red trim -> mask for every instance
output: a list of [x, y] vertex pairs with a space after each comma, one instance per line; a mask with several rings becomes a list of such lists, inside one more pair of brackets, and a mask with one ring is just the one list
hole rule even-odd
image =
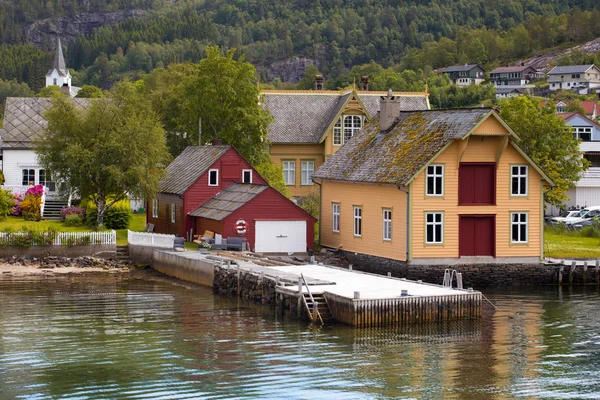
[[292, 218], [255, 218], [254, 221], [307, 221], [306, 219]]

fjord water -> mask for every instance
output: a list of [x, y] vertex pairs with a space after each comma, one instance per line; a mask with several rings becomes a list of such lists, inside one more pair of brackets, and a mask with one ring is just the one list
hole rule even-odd
[[127, 399], [163, 398], [378, 399], [387, 398], [462, 399], [549, 398], [566, 399], [600, 399], [600, 294], [597, 287], [560, 291], [554, 287], [543, 290], [484, 291], [500, 310], [487, 305], [482, 320], [442, 326], [435, 325], [398, 331], [393, 329], [357, 329], [338, 325], [318, 329], [293, 319], [280, 317], [272, 308], [251, 305], [214, 295], [209, 289], [179, 285], [165, 279], [154, 278], [105, 283], [89, 281], [0, 281], [0, 399], [47, 399], [69, 398], [84, 399], [112, 398]]

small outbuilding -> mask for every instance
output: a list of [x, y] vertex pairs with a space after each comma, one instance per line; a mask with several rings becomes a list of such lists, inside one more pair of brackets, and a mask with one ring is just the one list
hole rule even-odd
[[271, 187], [266, 185], [234, 183], [193, 211], [188, 214], [196, 219], [196, 232], [203, 232], [207, 230], [219, 233], [225, 237], [245, 237], [251, 249], [257, 252], [266, 253], [290, 253], [305, 252], [313, 247], [314, 239], [314, 225], [316, 219]]

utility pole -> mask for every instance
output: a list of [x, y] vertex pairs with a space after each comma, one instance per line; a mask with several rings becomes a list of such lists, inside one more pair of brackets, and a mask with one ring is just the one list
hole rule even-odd
[[201, 146], [202, 145], [201, 142], [202, 126], [201, 125], [201, 117], [199, 117], [199, 121], [198, 125], [199, 131], [199, 141], [198, 146]]

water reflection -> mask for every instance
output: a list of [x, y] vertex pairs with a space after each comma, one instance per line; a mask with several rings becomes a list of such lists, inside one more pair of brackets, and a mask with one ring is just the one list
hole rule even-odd
[[402, 329], [356, 328], [341, 326], [311, 327], [302, 322], [279, 315], [272, 309], [214, 296], [209, 290], [176, 285], [160, 278], [109, 283], [72, 282], [0, 281], [0, 398], [322, 398], [357, 399], [364, 398], [489, 399], [522, 398], [600, 398], [600, 319], [597, 305], [600, 297], [597, 287], [560, 292], [556, 290], [484, 291], [499, 309], [487, 306], [482, 320], [429, 325]]

